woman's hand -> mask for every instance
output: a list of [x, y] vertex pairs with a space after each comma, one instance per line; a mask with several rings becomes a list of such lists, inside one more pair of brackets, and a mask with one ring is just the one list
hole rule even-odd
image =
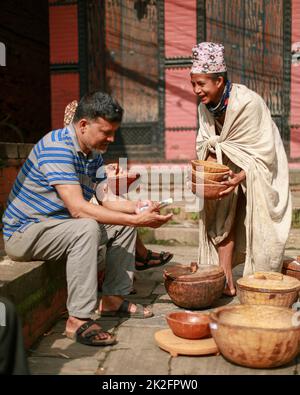
[[224, 185], [228, 186], [228, 188], [219, 194], [220, 198], [226, 196], [232, 192], [235, 188], [238, 185], [244, 180], [246, 179], [246, 174], [244, 170], [243, 170], [238, 173], [234, 173], [234, 172], [230, 170], [229, 173], [229, 179], [225, 181], [222, 181], [221, 184]]

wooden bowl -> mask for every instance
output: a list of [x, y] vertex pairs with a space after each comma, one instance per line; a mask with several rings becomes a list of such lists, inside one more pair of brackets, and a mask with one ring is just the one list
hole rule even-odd
[[300, 288], [300, 282], [298, 279], [278, 273], [270, 272], [259, 272], [243, 277], [237, 280], [237, 295], [242, 305], [243, 304], [260, 304], [286, 307], [290, 307], [298, 300]]
[[300, 280], [300, 263], [297, 257], [297, 260], [291, 259], [287, 259], [283, 261], [282, 274], [290, 276]]
[[123, 174], [112, 176], [107, 177], [107, 182], [108, 186], [112, 193], [116, 195], [122, 195], [128, 193], [130, 186], [141, 177], [139, 173], [126, 173], [128, 174]]
[[229, 167], [225, 165], [219, 164], [217, 162], [211, 161], [196, 160], [192, 160], [191, 163], [193, 169], [197, 171], [209, 172], [216, 173], [229, 172]]
[[221, 193], [219, 192], [225, 191], [228, 187], [228, 186], [220, 184], [221, 183], [213, 184], [196, 184], [192, 182], [191, 184], [192, 190], [192, 192], [198, 196], [198, 197], [207, 199], [212, 200], [218, 199], [220, 198], [219, 194]]
[[203, 172], [192, 169], [192, 182], [201, 184], [206, 183], [217, 183], [226, 180], [229, 173], [227, 172], [211, 173], [213, 172]]
[[199, 265], [197, 272], [192, 273], [187, 265], [172, 265], [164, 270], [164, 284], [167, 292], [173, 303], [180, 307], [188, 309], [199, 309], [211, 306], [217, 299], [221, 297], [225, 284], [225, 275], [223, 269], [216, 265]]
[[287, 363], [297, 356], [300, 350], [300, 326], [299, 319], [296, 327], [295, 322], [295, 311], [287, 308], [264, 305], [237, 305], [233, 306], [228, 306], [217, 309], [210, 314], [210, 325], [211, 333], [220, 351], [226, 359], [240, 365], [255, 368], [270, 368], [283, 365]]
[[167, 315], [166, 319], [169, 326], [175, 335], [187, 339], [199, 339], [210, 336], [209, 321], [210, 323], [209, 317], [207, 314], [192, 312], [172, 312]]

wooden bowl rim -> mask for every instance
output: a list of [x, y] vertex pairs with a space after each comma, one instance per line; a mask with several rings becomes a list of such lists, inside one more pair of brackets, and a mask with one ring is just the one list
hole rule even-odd
[[[284, 328], [260, 328], [252, 326], [245, 326], [236, 324], [219, 322], [219, 318], [218, 315], [223, 311], [235, 309], [240, 308], [243, 306], [257, 306], [255, 305], [235, 305], [233, 306], [223, 306], [215, 309], [214, 311], [210, 312], [210, 317], [211, 323], [215, 323], [219, 326], [220, 325], [224, 326], [228, 328], [232, 328], [244, 330], [261, 331], [280, 332], [284, 332], [292, 330], [295, 331], [300, 331], [300, 324], [298, 327], [292, 326]], [[256, 305], [261, 307], [262, 306], [267, 308], [265, 309], [273, 309], [278, 311], [289, 310], [293, 313], [293, 310], [288, 308], [278, 306], [266, 305]], [[210, 326], [210, 329], [214, 330], [214, 328]]]
[[[205, 313], [197, 312], [185, 311], [181, 311], [175, 312], [175, 311], [167, 314], [166, 317], [169, 320], [173, 322], [179, 323], [185, 325], [194, 325], [192, 326], [201, 325], [208, 325], [210, 321], [210, 319], [209, 314]], [[173, 314], [183, 314], [193, 316], [197, 316], [201, 317], [201, 321], [203, 319], [207, 322], [185, 322], [170, 316]]]
[[191, 163], [192, 167], [202, 166], [205, 167], [205, 166], [210, 169], [224, 169], [224, 171], [229, 171], [230, 169], [229, 167], [223, 164], [218, 163], [213, 161], [209, 161], [194, 159], [196, 160], [191, 160]]

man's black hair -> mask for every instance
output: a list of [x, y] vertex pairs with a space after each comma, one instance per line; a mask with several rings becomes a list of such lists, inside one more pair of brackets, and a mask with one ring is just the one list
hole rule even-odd
[[84, 95], [81, 99], [77, 107], [75, 112], [73, 121], [76, 123], [82, 118], [86, 118], [90, 120], [94, 120], [100, 117], [110, 122], [114, 122], [121, 123], [123, 115], [123, 109], [116, 100], [106, 93], [100, 91], [97, 91]]
[[217, 80], [219, 76], [220, 77], [223, 77], [224, 81], [224, 83], [225, 85], [228, 80], [227, 71], [226, 72], [212, 73], [211, 72], [210, 76], [212, 80]]

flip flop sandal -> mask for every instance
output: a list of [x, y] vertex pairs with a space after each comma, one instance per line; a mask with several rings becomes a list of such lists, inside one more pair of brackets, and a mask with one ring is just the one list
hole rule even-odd
[[[75, 333], [65, 332], [66, 336], [71, 339], [77, 342], [85, 345], [94, 346], [102, 346], [111, 345], [116, 343], [116, 337], [108, 332], [103, 331], [98, 322], [91, 319], [83, 324], [77, 329]], [[106, 334], [107, 338], [105, 339], [97, 339], [97, 335], [101, 333]], [[86, 331], [93, 325], [98, 325], [98, 330], [94, 330]], [[83, 332], [88, 331], [85, 333]]]
[[[146, 258], [136, 257], [136, 262], [143, 264], [141, 265], [135, 265], [135, 269], [138, 271], [142, 271], [145, 270], [162, 266], [169, 262], [173, 257], [173, 254], [169, 253], [166, 258], [165, 256], [167, 253], [163, 251], [161, 251], [158, 257], [153, 255], [153, 254], [152, 250], [147, 250], [147, 254]], [[150, 262], [152, 260], [160, 260], [160, 263], [156, 264], [149, 264], [149, 260]]]
[[118, 310], [114, 311], [100, 311], [101, 317], [118, 317], [137, 318], [144, 319], [149, 318], [153, 316], [153, 312], [145, 313], [144, 308], [144, 306], [140, 304], [136, 304], [137, 308], [135, 312], [130, 312], [129, 309], [130, 304], [131, 303], [126, 300], [124, 300], [121, 304]]

